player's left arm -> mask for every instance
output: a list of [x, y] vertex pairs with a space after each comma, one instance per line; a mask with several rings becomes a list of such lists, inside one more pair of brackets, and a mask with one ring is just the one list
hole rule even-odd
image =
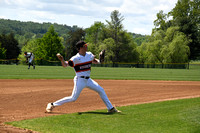
[[26, 63], [28, 63], [28, 57], [26, 57]]
[[105, 54], [105, 50], [102, 50], [99, 55], [99, 59], [95, 58], [93, 59], [92, 63], [96, 64], [100, 64], [104, 62]]

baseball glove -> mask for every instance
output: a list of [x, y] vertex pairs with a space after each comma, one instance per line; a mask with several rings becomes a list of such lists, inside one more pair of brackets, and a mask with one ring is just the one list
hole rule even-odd
[[99, 59], [100, 63], [103, 63], [104, 62], [105, 54], [105, 50], [102, 50], [99, 55]]

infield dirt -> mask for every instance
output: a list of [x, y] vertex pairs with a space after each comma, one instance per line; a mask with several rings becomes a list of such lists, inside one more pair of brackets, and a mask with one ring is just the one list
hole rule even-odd
[[[29, 80], [12, 80], [0, 79], [0, 132], [3, 133], [29, 133], [33, 131], [30, 131], [16, 128], [3, 124], [4, 122], [13, 121], [17, 121], [21, 120], [47, 116], [63, 114], [88, 111], [100, 109], [106, 109], [106, 107], [101, 100], [97, 93], [89, 89], [84, 89], [81, 94], [77, 101], [71, 103], [67, 103], [61, 106], [55, 108], [53, 113], [49, 114], [44, 113], [47, 103], [52, 102], [67, 96], [71, 95], [73, 87], [73, 80], [66, 79], [66, 80], [43, 79]], [[140, 80], [95, 80], [104, 88], [108, 97], [112, 103], [117, 106], [122, 106], [145, 103], [161, 101], [187, 98], [200, 97], [200, 81], [162, 81]]]

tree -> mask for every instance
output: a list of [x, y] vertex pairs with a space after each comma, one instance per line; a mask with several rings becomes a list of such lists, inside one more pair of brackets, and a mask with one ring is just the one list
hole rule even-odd
[[105, 29], [105, 25], [103, 23], [99, 22], [95, 22], [94, 25], [93, 24], [90, 28], [86, 29], [86, 33], [87, 33], [85, 38], [86, 42], [88, 42], [94, 44], [96, 47], [98, 44], [98, 43], [104, 40], [103, 36], [103, 32], [102, 34], [104, 27]]
[[184, 33], [179, 31], [179, 27], [169, 27], [165, 33], [163, 30], [161, 30], [155, 31], [151, 36], [149, 40], [149, 42], [144, 43], [140, 46], [137, 49], [140, 55], [139, 58], [141, 63], [184, 63], [188, 62], [188, 58], [190, 53], [189, 49], [188, 44], [190, 41], [186, 36]]
[[5, 49], [6, 49], [6, 59], [16, 59], [18, 56], [20, 52], [20, 49], [19, 49], [17, 40], [14, 38], [14, 34], [12, 33], [11, 33], [7, 35], [4, 34], [0, 35], [0, 42], [2, 46], [1, 47]]
[[169, 14], [169, 15], [173, 17], [173, 25], [176, 26], [180, 27], [180, 31], [184, 33], [186, 36], [187, 37], [192, 40], [189, 44], [190, 50], [190, 59], [196, 59], [200, 58], [200, 31], [199, 27], [200, 23], [200, 1], [198, 0], [178, 0], [178, 1], [175, 7]]
[[1, 42], [0, 45], [0, 59], [5, 59], [6, 57], [6, 49], [1, 47]]
[[154, 22], [155, 27], [158, 27], [157, 30], [166, 30], [167, 28], [166, 24], [167, 18], [167, 14], [163, 14], [165, 13], [161, 10], [158, 14], [157, 12], [157, 18]]
[[122, 22], [124, 19], [124, 17], [120, 15], [122, 14], [118, 12], [120, 11], [115, 10], [111, 13], [111, 17], [110, 15], [111, 19], [110, 23], [107, 19], [106, 21], [108, 24], [109, 29], [113, 32], [111, 32], [112, 34], [111, 33], [112, 38], [114, 38], [116, 44], [118, 41], [118, 33], [123, 29], [123, 25]]
[[131, 37], [133, 36], [125, 31], [121, 31], [119, 34], [119, 43], [117, 48], [120, 48], [116, 51], [120, 51], [117, 54], [118, 58], [118, 62], [134, 62], [138, 60], [138, 53], [136, 51], [137, 44], [135, 43], [133, 38]]
[[148, 56], [149, 54], [147, 62], [156, 63], [162, 63], [163, 65], [163, 55], [161, 53], [162, 49], [164, 45], [163, 46], [164, 42], [161, 40], [157, 40], [153, 42], [148, 45], [147, 50]]
[[185, 34], [178, 32], [180, 33], [178, 33], [174, 36], [173, 40], [169, 45], [169, 54], [168, 52], [170, 59], [170, 63], [184, 63], [188, 62], [189, 53], [190, 53], [188, 45], [189, 42]]
[[113, 39], [114, 41], [114, 45], [112, 49], [114, 57], [113, 57], [111, 61], [114, 63], [117, 62], [128, 62], [135, 61], [137, 58], [136, 49], [136, 45], [134, 42], [132, 35], [127, 33], [124, 29], [123, 31], [123, 26], [122, 22], [124, 19], [124, 17], [120, 15], [122, 14], [118, 12], [120, 11], [114, 10], [111, 14], [111, 21], [106, 20], [107, 24], [108, 22], [107, 28], [109, 30], [106, 30], [107, 34], [108, 37]]
[[138, 57], [138, 55], [136, 51], [136, 46], [138, 46], [134, 42], [132, 34], [127, 33], [124, 29], [123, 31], [123, 26], [122, 22], [124, 19], [119, 12], [120, 11], [114, 10], [111, 14], [111, 21], [105, 20], [109, 24], [105, 25], [100, 22], [95, 22], [95, 24], [90, 27], [91, 28], [86, 29], [86, 40], [89, 44], [88, 48], [91, 52], [97, 56], [98, 56], [99, 52], [104, 49], [106, 50], [106, 57], [105, 62], [113, 62], [111, 63], [120, 62], [129, 62], [136, 61]]
[[139, 54], [139, 58], [138, 62], [141, 63], [145, 63], [148, 59], [148, 52], [147, 48], [149, 43], [145, 42], [144, 42], [139, 46], [137, 47], [137, 51]]
[[162, 49], [165, 44], [164, 40], [165, 34], [166, 33], [162, 30], [158, 30], [153, 33], [152, 34], [150, 38], [149, 36], [149, 42], [143, 43], [142, 46], [137, 49], [138, 51], [139, 49], [140, 55], [140, 59], [142, 62], [143, 63], [161, 63], [163, 64], [164, 57], [163, 56], [161, 53]]
[[123, 32], [123, 26], [122, 22], [124, 19], [124, 17], [120, 15], [122, 14], [118, 12], [120, 11], [114, 10], [111, 14], [111, 21], [106, 20], [106, 21], [108, 24], [108, 28], [110, 32], [109, 34], [112, 39], [113, 37], [113, 39], [115, 42], [115, 48], [113, 50], [115, 56], [112, 60], [112, 62], [120, 62], [119, 58], [120, 48], [122, 44], [123, 43], [119, 42], [119, 37], [120, 37], [119, 35], [122, 30]]
[[86, 34], [85, 35], [85, 41], [89, 44], [88, 46], [88, 50], [91, 51], [94, 55], [98, 56], [100, 51], [103, 49], [99, 48], [99, 44], [100, 46], [105, 38], [104, 34], [105, 26], [103, 23], [99, 22], [95, 22], [93, 25], [85, 30]]
[[115, 46], [114, 47], [115, 43], [114, 40], [112, 38], [108, 38], [107, 40], [106, 38], [100, 46], [99, 49], [105, 49], [106, 51], [105, 62], [109, 62], [112, 61], [115, 56], [113, 50], [113, 49]]
[[169, 43], [173, 41], [175, 35], [179, 33], [180, 31], [179, 32], [179, 27], [176, 26], [168, 28], [166, 32], [164, 37], [164, 41]]
[[39, 43], [38, 46], [36, 53], [35, 53], [38, 58], [41, 58], [45, 60], [53, 61], [57, 60], [56, 53], [62, 53], [64, 48], [63, 44], [61, 43], [61, 39], [55, 31], [53, 26], [49, 26], [51, 27], [49, 28], [47, 33], [45, 33], [43, 37], [37, 41]]
[[85, 35], [85, 31], [81, 28], [77, 28], [76, 30], [72, 31], [69, 32], [69, 35], [68, 40], [67, 38], [65, 43], [66, 51], [65, 49], [66, 54], [66, 58], [69, 59], [77, 53], [77, 49], [76, 46], [75, 46], [78, 41], [83, 40], [84, 40]]

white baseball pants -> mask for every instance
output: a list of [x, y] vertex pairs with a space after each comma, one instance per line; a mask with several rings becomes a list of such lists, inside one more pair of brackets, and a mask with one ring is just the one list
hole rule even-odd
[[33, 63], [32, 62], [34, 58], [33, 54], [29, 59], [29, 63]]
[[113, 107], [106, 94], [103, 88], [96, 82], [90, 78], [88, 79], [82, 78], [75, 76], [74, 79], [74, 86], [73, 91], [71, 96], [67, 97], [65, 97], [53, 103], [54, 106], [59, 106], [65, 103], [76, 101], [79, 96], [81, 92], [84, 88], [88, 88], [97, 92], [100, 96], [106, 106], [108, 110], [112, 109]]

